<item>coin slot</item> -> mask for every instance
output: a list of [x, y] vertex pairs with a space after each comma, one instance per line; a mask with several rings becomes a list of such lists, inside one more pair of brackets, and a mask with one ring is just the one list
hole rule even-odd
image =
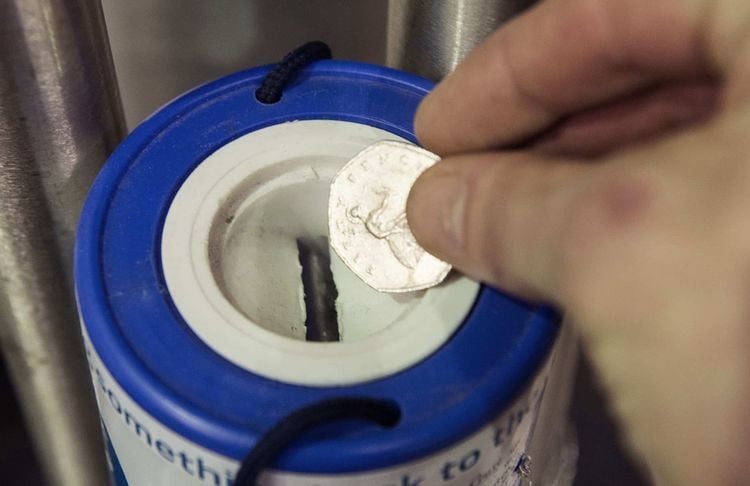
[[331, 268], [330, 250], [327, 237], [303, 237], [297, 239], [297, 244], [306, 312], [305, 325], [306, 330], [305, 337], [307, 341], [324, 342], [334, 342], [340, 340], [336, 306], [336, 302], [338, 295]]
[[425, 291], [409, 292], [400, 295], [379, 293], [360, 280], [329, 246], [327, 205], [332, 177], [341, 165], [342, 160], [314, 157], [287, 161], [268, 171], [263, 171], [237, 185], [236, 191], [224, 201], [224, 211], [216, 217], [210, 239], [209, 252], [213, 275], [226, 298], [243, 314], [254, 323], [279, 335], [302, 341], [331, 343], [361, 340], [377, 333], [410, 313], [423, 297]]
[[[311, 120], [279, 124], [244, 135], [216, 151], [200, 164], [180, 187], [166, 217], [162, 240], [163, 271], [171, 297], [188, 326], [213, 350], [247, 370], [281, 381], [315, 386], [360, 383], [399, 372], [430, 355], [454, 333], [470, 310], [478, 291], [478, 284], [456, 275], [434, 288], [398, 294], [377, 292], [356, 276], [330, 246], [328, 212], [331, 181], [341, 168], [365, 147], [378, 140], [394, 139], [394, 135], [372, 127], [341, 121]], [[337, 329], [338, 340], [323, 342], [316, 339], [332, 339]], [[319, 252], [305, 254], [311, 247]]]
[[[246, 180], [226, 202], [226, 214], [214, 224], [209, 251], [214, 276], [227, 299], [243, 314], [258, 325], [276, 334], [302, 341], [340, 341], [340, 336], [336, 305], [337, 295], [328, 247], [326, 226], [327, 216], [323, 202], [328, 195], [328, 181], [318, 180], [313, 172], [301, 165], [311, 161], [289, 161], [280, 175], [276, 170], [259, 174], [257, 178]], [[260, 183], [265, 190], [257, 190]]]

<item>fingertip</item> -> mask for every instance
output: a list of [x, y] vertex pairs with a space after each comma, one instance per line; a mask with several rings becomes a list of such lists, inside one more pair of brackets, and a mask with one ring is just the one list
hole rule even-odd
[[488, 253], [483, 246], [496, 247], [499, 242], [491, 241], [478, 242], [477, 234], [492, 235], [484, 227], [492, 224], [493, 215], [492, 211], [483, 211], [470, 217], [470, 211], [487, 206], [485, 194], [477, 194], [476, 177], [491, 178], [492, 162], [490, 156], [474, 156], [445, 159], [424, 173], [414, 184], [407, 200], [407, 221], [412, 232], [420, 245], [432, 255], [451, 264], [458, 270], [473, 278], [498, 288], [512, 283], [507, 289], [518, 296], [537, 298], [538, 294], [522, 286], [503, 271], [502, 256], [499, 252]]
[[435, 128], [433, 112], [435, 108], [433, 100], [435, 96], [431, 93], [421, 101], [417, 109], [414, 120], [414, 126], [415, 134], [420, 144], [429, 150], [440, 153], [439, 148], [439, 137], [433, 136]]
[[420, 176], [411, 189], [407, 202], [407, 221], [412, 232], [417, 240], [427, 251], [441, 259], [452, 260], [460, 257], [463, 251], [463, 229], [467, 192], [463, 178], [449, 169], [443, 162], [430, 169]]
[[496, 152], [446, 158], [422, 175], [413, 186], [407, 201], [407, 221], [417, 241], [430, 253], [472, 277], [520, 296], [526, 296], [536, 300], [544, 296], [554, 301], [557, 290], [560, 233], [564, 229], [561, 222], [568, 221], [571, 197], [586, 180], [590, 164], [571, 160], [540, 157], [532, 153]]

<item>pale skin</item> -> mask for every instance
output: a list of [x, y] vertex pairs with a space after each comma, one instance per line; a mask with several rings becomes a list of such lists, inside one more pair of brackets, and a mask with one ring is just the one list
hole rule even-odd
[[418, 240], [426, 249], [470, 275], [523, 297], [552, 302], [564, 310], [579, 332], [633, 450], [654, 473], [660, 485], [750, 485], [750, 3], [746, 0], [542, 0], [537, 6], [504, 26], [473, 52], [421, 105], [414, 123], [421, 143], [445, 158], [420, 178], [409, 197], [408, 220]]

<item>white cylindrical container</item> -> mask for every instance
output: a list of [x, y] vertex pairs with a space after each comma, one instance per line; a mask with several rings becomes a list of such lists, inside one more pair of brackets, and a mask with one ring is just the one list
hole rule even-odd
[[385, 139], [414, 141], [412, 122], [415, 107], [432, 86], [428, 81], [391, 69], [349, 62], [321, 61], [301, 71], [276, 104], [261, 104], [253, 95], [269, 68], [249, 70], [200, 87], [164, 107], [134, 131], [110, 158], [95, 184], [83, 212], [76, 253], [76, 287], [86, 345], [116, 485], [232, 485], [241, 461], [267, 431], [294, 411], [336, 396], [381, 399], [399, 416], [396, 424], [387, 428], [352, 420], [320, 427], [292, 440], [261, 479], [261, 485], [477, 486], [522, 484], [532, 477], [554, 477], [558, 461], [544, 460], [558, 452], [565, 406], [551, 406], [547, 389], [564, 398], [571, 346], [561, 347], [559, 319], [553, 310], [519, 301], [456, 274], [430, 290], [395, 295], [378, 293], [361, 282], [331, 252], [330, 271], [336, 290], [332, 303], [338, 322], [335, 342], [306, 341], [306, 309], [299, 240], [322, 241], [327, 235], [327, 204], [330, 179], [345, 162], [370, 143]]

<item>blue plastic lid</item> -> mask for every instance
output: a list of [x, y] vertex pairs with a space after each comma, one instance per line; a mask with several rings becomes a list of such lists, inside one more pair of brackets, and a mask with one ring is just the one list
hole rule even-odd
[[461, 440], [496, 417], [535, 375], [556, 337], [559, 318], [551, 309], [523, 303], [492, 289], [483, 287], [470, 315], [451, 339], [424, 361], [397, 374], [368, 383], [336, 388], [314, 388], [276, 382], [249, 372], [229, 362], [203, 343], [184, 322], [171, 300], [160, 268], [161, 232], [168, 207], [179, 186], [203, 159], [230, 141], [259, 128], [294, 120], [324, 119], [350, 121], [377, 127], [414, 141], [412, 122], [416, 107], [433, 85], [428, 81], [392, 69], [352, 62], [320, 61], [303, 70], [285, 91], [281, 101], [267, 106], [255, 100], [254, 93], [269, 67], [240, 72], [197, 88], [165, 106], [135, 130], [114, 152], [95, 182], [82, 213], [76, 249], [76, 287], [80, 311], [93, 346], [118, 384], [155, 419], [197, 444], [238, 460], [242, 458], [265, 430], [291, 412], [310, 403], [339, 396], [362, 396], [387, 399], [398, 405], [402, 419], [392, 430], [350, 421], [307, 435], [291, 445], [275, 464], [280, 469], [303, 472], [350, 472], [384, 467], [424, 457]]

